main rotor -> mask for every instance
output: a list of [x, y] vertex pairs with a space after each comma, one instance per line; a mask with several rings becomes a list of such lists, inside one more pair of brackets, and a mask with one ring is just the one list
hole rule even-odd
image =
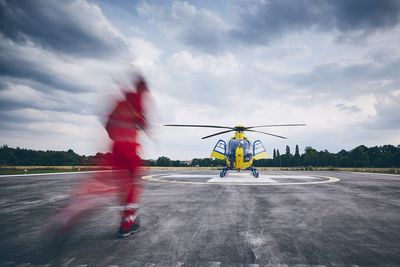
[[202, 125], [182, 124], [168, 124], [163, 126], [178, 127], [185, 127], [206, 128], [229, 129], [214, 134], [203, 137], [200, 139], [206, 139], [215, 136], [235, 131], [235, 132], [239, 132], [242, 133], [246, 131], [249, 132], [254, 132], [268, 135], [284, 139], [288, 139], [287, 138], [283, 136], [277, 135], [267, 132], [255, 130], [252, 129], [257, 128], [277, 127], [296, 126], [304, 126], [307, 124], [277, 124], [265, 125], [251, 126], [247, 127], [239, 125], [232, 127], [216, 125]]

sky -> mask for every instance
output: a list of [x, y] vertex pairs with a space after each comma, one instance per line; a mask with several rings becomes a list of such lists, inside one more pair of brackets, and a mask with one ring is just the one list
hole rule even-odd
[[261, 139], [270, 155], [273, 149], [284, 151], [287, 144], [293, 149], [297, 143], [302, 151], [307, 146], [332, 152], [351, 149], [362, 144], [369, 146], [400, 143], [400, 0], [321, 0], [299, 1], [290, 0], [188, 1], [88, 1], [82, 0], [60, 1], [35, 0], [25, 1], [0, 0], [0, 145], [45, 150], [73, 150], [78, 153], [87, 155], [108, 151], [110, 144], [103, 125], [113, 102], [122, 96], [120, 87], [127, 83], [132, 73], [140, 73], [148, 80], [152, 94], [151, 119], [153, 126], [149, 135], [142, 135], [143, 157], [157, 159], [160, 155], [183, 160], [208, 157], [218, 139], [228, 140], [232, 134], [226, 134], [204, 140], [200, 139], [219, 130], [163, 127], [162, 124], [206, 124], [227, 126], [299, 123], [306, 123], [307, 127], [280, 127], [259, 129], [285, 136], [287, 140], [249, 132], [248, 137], [252, 140]]

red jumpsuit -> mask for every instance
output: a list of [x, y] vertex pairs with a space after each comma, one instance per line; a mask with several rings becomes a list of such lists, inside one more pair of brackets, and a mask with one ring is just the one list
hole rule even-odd
[[125, 206], [121, 223], [120, 231], [128, 231], [135, 222], [137, 215], [136, 211], [139, 206], [139, 200], [142, 190], [142, 186], [139, 175], [138, 170], [142, 163], [138, 153], [140, 146], [137, 141], [138, 131], [143, 130], [148, 126], [144, 115], [143, 104], [144, 91], [139, 89], [137, 93], [130, 93], [126, 94], [126, 99], [118, 103], [109, 116], [106, 129], [113, 142], [111, 165], [116, 170], [121, 170], [112, 176], [120, 194], [125, 198], [122, 200]]
[[142, 78], [136, 85], [136, 93], [131, 92], [126, 94], [126, 99], [117, 103], [115, 107], [108, 117], [106, 129], [110, 137], [113, 141], [112, 153], [111, 160], [104, 165], [111, 165], [115, 171], [111, 172], [100, 172], [92, 174], [90, 178], [79, 183], [72, 192], [70, 202], [52, 217], [49, 223], [49, 227], [58, 227], [64, 234], [80, 220], [88, 215], [96, 209], [105, 204], [109, 196], [117, 194], [122, 198], [120, 200], [124, 208], [123, 214], [119, 231], [119, 235], [123, 237], [128, 235], [138, 228], [139, 226], [136, 220], [139, 200], [142, 190], [139, 168], [142, 164], [138, 153], [140, 146], [137, 139], [139, 130], [145, 130], [148, 126], [143, 107], [143, 100], [148, 90], [145, 82]]

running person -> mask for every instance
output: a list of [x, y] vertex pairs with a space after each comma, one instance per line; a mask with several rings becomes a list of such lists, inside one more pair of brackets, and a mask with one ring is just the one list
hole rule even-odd
[[133, 233], [138, 231], [140, 226], [137, 214], [137, 210], [139, 206], [139, 202], [142, 191], [142, 185], [139, 173], [139, 167], [143, 166], [139, 155], [140, 145], [138, 141], [138, 133], [147, 129], [148, 125], [145, 115], [144, 105], [143, 103], [149, 90], [147, 84], [141, 76], [135, 84], [136, 92], [127, 92], [123, 101], [118, 102], [110, 114], [105, 128], [113, 142], [111, 162], [113, 169], [118, 170], [122, 170], [114, 175], [115, 183], [122, 198], [121, 200], [124, 207], [121, 222], [118, 233], [119, 237], [126, 237]]

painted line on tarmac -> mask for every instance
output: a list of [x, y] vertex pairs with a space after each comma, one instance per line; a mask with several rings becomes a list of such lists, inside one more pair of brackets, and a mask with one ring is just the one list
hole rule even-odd
[[356, 172], [346, 171], [346, 172], [354, 174], [358, 174], [371, 175], [371, 174], [383, 176], [388, 176], [395, 177], [399, 178], [400, 176], [400, 174], [399, 173], [395, 174], [397, 173], [389, 174], [391, 173], [386, 173], [370, 172]]
[[195, 179], [200, 178], [213, 178], [216, 176], [214, 175], [210, 175], [204, 174], [206, 175], [190, 174], [191, 175], [183, 174], [166, 174], [168, 175], [163, 175], [163, 178], [187, 178], [187, 179], [191, 178]]
[[269, 184], [270, 183], [278, 183], [278, 181], [276, 181], [264, 175], [261, 175], [257, 178], [252, 178], [254, 177], [249, 175], [251, 174], [240, 175], [234, 174], [235, 175], [230, 174], [229, 175], [222, 177], [217, 177], [214, 175], [212, 179], [208, 180], [207, 183], [233, 183], [237, 184], [244, 183], [261, 184], [265, 183]]
[[318, 181], [300, 182], [291, 182], [285, 183], [281, 182], [269, 183], [252, 183], [238, 182], [234, 183], [230, 182], [202, 182], [182, 181], [169, 179], [167, 180], [161, 179], [165, 176], [171, 177], [172, 174], [160, 174], [156, 175], [152, 175], [144, 176], [141, 178], [148, 181], [165, 183], [176, 184], [182, 184], [205, 185], [250, 185], [254, 186], [263, 185], [273, 186], [279, 185], [277, 186], [294, 185], [302, 185], [323, 184], [339, 182], [341, 179], [334, 177], [315, 175], [312, 177], [322, 178], [327, 180]]

